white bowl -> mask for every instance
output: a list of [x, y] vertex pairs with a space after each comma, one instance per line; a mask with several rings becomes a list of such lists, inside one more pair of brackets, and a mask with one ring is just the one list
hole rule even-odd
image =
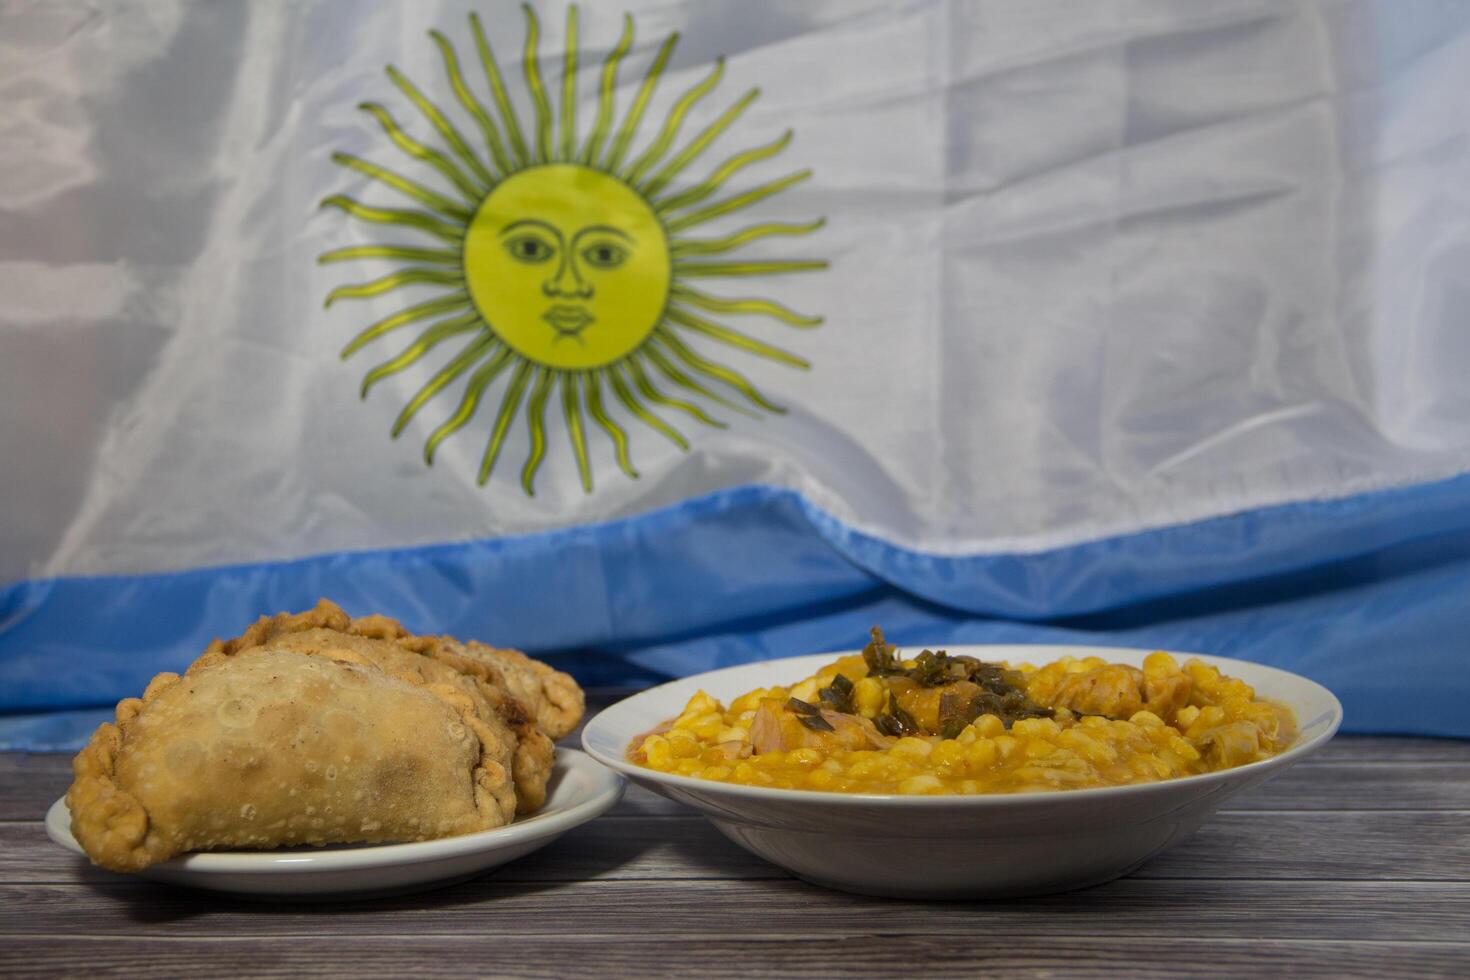
[[[290, 848], [270, 851], [221, 851], [186, 854], [144, 869], [138, 875], [155, 881], [215, 891], [298, 900], [364, 898], [444, 886], [470, 878], [534, 851], [569, 830], [604, 813], [618, 801], [625, 787], [622, 779], [577, 750], [559, 748], [546, 803], [537, 813], [493, 830], [442, 839], [389, 845]], [[64, 798], [53, 803], [46, 816], [46, 830], [53, 841], [80, 855], [85, 853], [71, 833], [69, 812]]]
[[[1043, 894], [1090, 886], [1124, 875], [1196, 830], [1223, 801], [1283, 771], [1325, 743], [1341, 724], [1342, 707], [1330, 692], [1314, 682], [1276, 668], [1221, 657], [1198, 657], [1294, 709], [1301, 732], [1296, 744], [1274, 758], [1219, 772], [1123, 787], [966, 796], [912, 796], [784, 790], [723, 783], [657, 772], [630, 762], [624, 755], [631, 739], [678, 715], [700, 689], [725, 703], [754, 688], [793, 684], [843, 654], [832, 653], [756, 663], [705, 673], [641, 692], [600, 712], [584, 729], [583, 745], [594, 758], [657, 793], [700, 810], [733, 842], [813, 883], [842, 890], [892, 897], [953, 899]], [[948, 651], [991, 661], [1045, 663], [1064, 656], [1098, 655], [1112, 662], [1140, 665], [1150, 651], [1107, 648], [999, 645], [950, 647]]]

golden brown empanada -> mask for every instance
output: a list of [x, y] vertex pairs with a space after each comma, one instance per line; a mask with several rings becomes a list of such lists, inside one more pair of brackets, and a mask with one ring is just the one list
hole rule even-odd
[[448, 684], [459, 688], [470, 699], [477, 714], [497, 738], [497, 755], [509, 759], [515, 785], [507, 785], [507, 804], [521, 813], [531, 813], [544, 803], [547, 782], [554, 766], [554, 747], [551, 741], [530, 719], [523, 705], [488, 682], [392, 641], [358, 635], [331, 628], [315, 627], [297, 632], [278, 632], [259, 646], [227, 644], [206, 654], [202, 661], [212, 656], [247, 656], [270, 650], [288, 650], [307, 655], [371, 664], [394, 676], [422, 683]]
[[510, 776], [504, 761], [494, 757], [497, 738], [478, 717], [471, 699], [455, 685], [413, 683], [377, 668], [282, 650], [200, 662], [185, 675], [159, 674], [141, 698], [119, 703], [116, 724], [103, 724], [74, 762], [75, 780], [67, 796], [74, 834], [95, 864], [130, 872], [190, 850], [426, 840], [490, 829], [510, 822], [515, 811], [503, 803]]
[[[530, 813], [544, 804], [546, 784], [554, 766], [553, 737], [537, 724], [529, 706], [513, 692], [492, 663], [470, 657], [443, 655], [442, 649], [449, 638], [411, 635], [397, 622], [381, 614], [353, 619], [332, 602], [323, 598], [312, 611], [261, 618], [235, 640], [213, 642], [204, 656], [218, 655], [233, 656], [258, 649], [290, 649], [309, 654], [370, 662], [394, 674], [406, 675], [425, 682], [456, 684], [473, 697], [482, 718], [512, 741], [514, 784], [521, 813]], [[569, 685], [575, 693], [576, 710], [561, 735], [575, 727], [581, 716], [582, 691], [570, 677], [537, 664]]]

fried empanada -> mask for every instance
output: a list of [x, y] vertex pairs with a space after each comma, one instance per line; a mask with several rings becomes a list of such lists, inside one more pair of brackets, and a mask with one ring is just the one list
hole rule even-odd
[[96, 865], [132, 872], [190, 850], [426, 840], [490, 829], [507, 823], [515, 816], [504, 789], [511, 782], [498, 736], [480, 719], [472, 700], [457, 684], [415, 683], [366, 663], [352, 663], [285, 650], [262, 650], [249, 657], [204, 657], [185, 675], [159, 674], [142, 697], [119, 703], [116, 724], [103, 724], [74, 762], [75, 780], [67, 796], [74, 834]]
[[[574, 679], [512, 651], [505, 651], [527, 662], [523, 675], [534, 675], [537, 667], [544, 671], [562, 706], [554, 711], [556, 722], [552, 729], [540, 724], [533, 702], [522, 699], [502, 671], [491, 660], [456, 654], [457, 641], [447, 637], [414, 635], [387, 616], [375, 615], [353, 619], [331, 600], [321, 599], [312, 611], [261, 618], [239, 637], [226, 642], [214, 641], [206, 653], [231, 656], [254, 649], [285, 648], [318, 655], [342, 656], [342, 650], [351, 652], [345, 659], [365, 658], [391, 672], [403, 672], [426, 681], [457, 683], [478, 696], [483, 715], [508, 728], [514, 740], [513, 772], [520, 813], [530, 813], [544, 804], [547, 781], [555, 764], [552, 739], [570, 732], [581, 719], [584, 695]], [[545, 711], [547, 702], [541, 687], [521, 679], [523, 674], [515, 674], [520, 687], [532, 691]]]
[[283, 650], [345, 661], [372, 664], [391, 675], [421, 683], [449, 684], [458, 688], [470, 699], [478, 716], [494, 734], [498, 743], [497, 756], [509, 759], [515, 785], [506, 787], [507, 799], [502, 801], [522, 814], [532, 812], [544, 804], [547, 782], [554, 767], [554, 747], [550, 739], [532, 722], [523, 705], [486, 680], [457, 670], [452, 666], [393, 641], [355, 634], [335, 628], [314, 627], [302, 630], [274, 632], [259, 647], [238, 641], [211, 647], [200, 662], [213, 657], [250, 656], [264, 651]]

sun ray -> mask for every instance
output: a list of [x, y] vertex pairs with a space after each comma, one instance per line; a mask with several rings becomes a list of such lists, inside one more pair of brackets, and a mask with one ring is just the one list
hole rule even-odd
[[407, 308], [375, 323], [357, 335], [340, 353], [344, 360], [373, 340], [408, 324], [440, 314], [472, 309], [468, 294], [464, 292], [458, 292], [448, 296], [427, 301]]
[[464, 282], [460, 272], [427, 268], [410, 267], [364, 283], [338, 286], [329, 293], [324, 303], [324, 308], [328, 308], [335, 302], [342, 299], [357, 299], [370, 298], [404, 286], [419, 284], [431, 284], [463, 286]]
[[366, 398], [372, 386], [382, 379], [404, 370], [415, 363], [441, 343], [455, 336], [484, 329], [484, 325], [474, 310], [458, 317], [443, 321], [425, 330], [416, 341], [398, 355], [374, 368], [365, 376], [360, 389], [360, 397]]
[[498, 341], [487, 331], [472, 341], [425, 384], [404, 407], [394, 424], [391, 435], [396, 438], [420, 408], [436, 395], [441, 390], [455, 380], [481, 358], [488, 349]]
[[660, 213], [672, 212], [700, 202], [720, 190], [729, 179], [745, 167], [777, 155], [790, 143], [793, 133], [789, 129], [784, 135], [769, 143], [737, 154], [723, 163], [703, 182], [683, 192], [656, 202], [655, 209]]
[[574, 453], [582, 486], [585, 493], [592, 493], [593, 483], [587, 447], [585, 431], [585, 420], [582, 414], [577, 389], [577, 372], [561, 372], [559, 379], [562, 388], [563, 414]]
[[711, 390], [671, 361], [656, 344], [649, 342], [640, 349], [640, 355], [648, 360], [658, 372], [675, 385], [705, 397], [741, 414], [754, 418], [759, 417], [742, 406]]
[[654, 385], [640, 363], [639, 355], [636, 353], [626, 358], [623, 363], [630, 375], [637, 390], [652, 403], [682, 411], [701, 423], [717, 428], [728, 428], [728, 424], [710, 416], [698, 406], [678, 398], [666, 394]]
[[494, 380], [511, 362], [514, 356], [511, 348], [503, 346], [470, 378], [456, 411], [435, 429], [425, 444], [425, 464], [432, 466], [434, 454], [441, 443], [452, 434], [467, 424], [478, 410], [484, 392]]
[[800, 357], [694, 315], [671, 305], [666, 315], [671, 322], [703, 334], [726, 344], [759, 356], [805, 370], [810, 368], [810, 362]]
[[476, 96], [468, 87], [461, 69], [457, 53], [452, 44], [443, 34], [436, 30], [432, 30], [428, 33], [439, 49], [451, 87], [461, 105], [475, 120], [481, 131], [492, 159], [502, 177], [513, 170], [498, 128]]
[[613, 142], [609, 156], [602, 169], [616, 173], [633, 139], [643, 114], [680, 36], [676, 31], [668, 37], [660, 48]]
[[825, 225], [825, 219], [817, 219], [811, 222], [801, 224], [774, 222], [747, 227], [722, 238], [705, 240], [691, 239], [681, 239], [671, 242], [670, 253], [676, 259], [687, 256], [712, 255], [729, 252], [766, 237], [804, 235], [817, 231]]
[[683, 450], [688, 451], [689, 444], [682, 434], [645, 407], [629, 389], [617, 365], [610, 365], [606, 370], [609, 380], [619, 401], [635, 416], [655, 430], [668, 438]]
[[716, 86], [724, 74], [724, 59], [719, 57], [710, 73], [681, 96], [670, 111], [658, 135], [645, 151], [629, 168], [624, 176], [627, 183], [636, 186], [646, 171], [661, 159], [675, 140], [690, 109]]
[[389, 245], [364, 245], [340, 248], [324, 253], [318, 257], [318, 264], [325, 264], [362, 259], [390, 258], [437, 264], [460, 265], [459, 253], [453, 251]]
[[584, 165], [591, 166], [595, 164], [612, 123], [617, 74], [620, 63], [632, 45], [634, 34], [632, 15], [625, 13], [623, 31], [618, 43], [605, 60], [599, 90], [599, 105], [597, 117], [581, 160]]
[[639, 478], [639, 474], [632, 464], [629, 449], [629, 442], [626, 432], [608, 416], [603, 406], [599, 371], [587, 371], [582, 374], [588, 411], [612, 440], [616, 459], [623, 472], [633, 479]]
[[362, 204], [344, 195], [333, 195], [320, 202], [323, 208], [337, 208], [363, 221], [379, 224], [391, 224], [414, 228], [447, 242], [456, 243], [462, 241], [464, 232], [462, 228], [439, 220], [423, 212], [407, 210], [378, 208]]
[[462, 135], [449, 119], [430, 101], [420, 91], [411, 81], [393, 66], [389, 66], [387, 72], [390, 78], [430, 122], [453, 151], [482, 183], [481, 194], [496, 182], [494, 178], [470, 148]]
[[825, 318], [800, 314], [780, 304], [770, 300], [751, 298], [728, 299], [707, 294], [684, 284], [675, 284], [671, 289], [670, 298], [712, 313], [761, 315], [768, 316], [794, 327], [803, 328], [813, 328], [822, 324]]
[[334, 162], [379, 181], [445, 215], [467, 223], [472, 216], [472, 211], [454, 201], [382, 167], [346, 153], [336, 152], [331, 156]]
[[575, 121], [576, 95], [578, 9], [574, 4], [568, 8], [563, 68], [563, 83], [561, 113], [561, 149], [558, 159], [565, 162], [574, 162], [576, 155], [576, 125]]
[[521, 359], [504, 396], [489, 440], [482, 459], [477, 481], [482, 486], [486, 483], [493, 469], [508, 430], [520, 405], [532, 367], [529, 362]]
[[468, 202], [477, 202], [483, 195], [483, 188], [475, 183], [460, 167], [442, 153], [428, 147], [409, 136], [396, 121], [386, 108], [377, 103], [365, 102], [357, 107], [372, 116], [397, 147], [407, 154], [432, 166], [442, 175], [457, 187]]
[[551, 148], [552, 132], [551, 107], [541, 76], [539, 60], [539, 42], [540, 26], [534, 10], [529, 4], [522, 4], [527, 24], [527, 31], [523, 57], [524, 73], [528, 89], [532, 96], [536, 120], [535, 129], [537, 152], [535, 163], [549, 163], [553, 160]]
[[714, 378], [739, 392], [757, 407], [778, 414], [785, 414], [785, 408], [772, 402], [759, 392], [749, 380], [735, 370], [714, 363], [702, 357], [686, 345], [667, 327], [661, 326], [655, 329], [654, 338], [668, 347], [670, 351], [692, 369]]
[[672, 159], [640, 189], [647, 196], [653, 196], [693, 162], [699, 156], [729, 127], [760, 94], [759, 88], [752, 88], [691, 141], [689, 145]]
[[530, 162], [526, 144], [513, 105], [510, 100], [500, 71], [476, 13], [471, 13], [468, 18], [476, 40], [478, 52], [495, 102], [505, 126], [510, 148], [519, 167], [529, 166]]
[[806, 169], [756, 187], [750, 190], [715, 203], [700, 210], [666, 222], [666, 227], [671, 235], [692, 227], [753, 205], [786, 189], [810, 177], [812, 172]]
[[786, 274], [825, 270], [829, 264], [824, 260], [770, 260], [739, 262], [722, 261], [704, 262], [674, 262], [675, 275], [688, 278], [700, 278]]
[[546, 441], [544, 417], [546, 406], [556, 371], [543, 367], [538, 370], [538, 376], [527, 406], [527, 416], [530, 439], [530, 450], [522, 470], [521, 480], [523, 489], [528, 496], [534, 496], [534, 478], [545, 455]]

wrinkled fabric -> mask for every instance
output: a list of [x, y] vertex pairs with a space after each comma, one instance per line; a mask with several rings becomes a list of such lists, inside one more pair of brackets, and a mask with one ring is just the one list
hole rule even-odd
[[[1297, 670], [1329, 686], [1344, 702], [1349, 730], [1470, 737], [1465, 636], [1470, 636], [1470, 477], [1326, 503], [1269, 509], [1021, 558], [939, 559], [863, 540], [789, 491], [752, 487], [698, 498], [648, 517], [522, 538], [157, 575], [55, 580], [0, 591], [0, 747], [71, 747], [89, 732], [97, 712], [72, 710], [142, 688], [158, 671], [182, 669], [215, 635], [240, 633], [261, 609], [301, 609], [327, 594], [356, 614], [387, 608], [415, 632], [444, 631], [525, 648], [592, 685], [644, 684], [757, 659], [861, 646], [874, 623], [900, 644], [1039, 643], [1161, 648], [1233, 656]], [[1000, 618], [1018, 600], [1053, 612], [1043, 621]], [[941, 589], [955, 593], [950, 603], [927, 601], [921, 593]], [[1102, 591], [1078, 594], [1074, 580]]]
[[[584, 491], [559, 397], [545, 404], [548, 443], [532, 497], [520, 485], [534, 437], [518, 414], [488, 483], [476, 482], [499, 394], [425, 466], [424, 442], [458, 401], [454, 388], [390, 437], [396, 417], [448, 358], [431, 356], [360, 394], [364, 373], [410, 343], [390, 337], [344, 362], [340, 351], [365, 326], [437, 294], [425, 285], [322, 308], [331, 289], [394, 271], [381, 259], [320, 265], [330, 249], [417, 237], [355, 223], [320, 202], [343, 192], [379, 208], [405, 205], [392, 191], [332, 162], [344, 150], [445, 189], [435, 171], [397, 150], [358, 104], [382, 102], [417, 140], [444, 145], [383, 69], [395, 64], [468, 135], [478, 133], [451, 88], [429, 29], [453, 42], [478, 97], [490, 104], [462, 3], [282, 5], [152, 1], [0, 5], [0, 712], [87, 708], [133, 692], [150, 671], [187, 662], [201, 640], [325, 594], [435, 630], [454, 627], [569, 659], [588, 677], [637, 682], [760, 656], [853, 646], [871, 615], [896, 603], [914, 639], [1059, 638], [1191, 647], [1295, 666], [1350, 687], [1348, 727], [1470, 735], [1447, 708], [1418, 715], [1410, 697], [1366, 708], [1379, 643], [1420, 657], [1403, 693], [1468, 693], [1453, 555], [1431, 583], [1385, 559], [1356, 594], [1332, 571], [1428, 539], [1461, 540], [1470, 468], [1470, 112], [1470, 5], [1392, 0], [833, 2], [644, 2], [580, 7], [576, 116], [584, 139], [598, 110], [598, 79], [629, 12], [637, 29], [614, 98], [624, 113], [667, 34], [681, 32], [629, 156], [646, 148], [679, 98], [726, 58], [719, 84], [691, 110], [683, 140], [754, 86], [761, 94], [676, 187], [692, 186], [728, 157], [792, 132], [790, 145], [732, 180], [733, 193], [808, 167], [812, 177], [709, 226], [717, 235], [762, 222], [826, 221], [814, 234], [754, 242], [742, 259], [825, 259], [825, 270], [698, 284], [714, 293], [767, 299], [824, 320], [813, 330], [746, 315], [722, 321], [811, 363], [808, 371], [695, 337], [692, 346], [743, 374], [786, 413], [736, 411], [702, 400], [723, 430], [660, 408], [690, 442], [686, 452], [617, 407], [640, 478], [625, 477], [602, 431], [587, 433], [592, 492]], [[522, 120], [535, 116], [522, 76], [526, 23], [517, 4], [478, 8]], [[541, 71], [559, 109], [568, 7], [538, 3]], [[1269, 596], [1250, 584], [1311, 571]], [[463, 565], [426, 558], [440, 548], [466, 548]], [[1203, 596], [1185, 615], [1160, 602]]]

